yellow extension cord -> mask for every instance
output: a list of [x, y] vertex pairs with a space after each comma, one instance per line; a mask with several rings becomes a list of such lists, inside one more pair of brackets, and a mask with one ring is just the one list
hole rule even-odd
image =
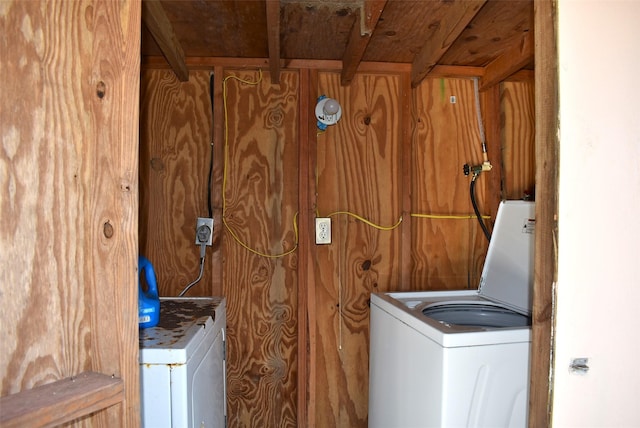
[[[232, 79], [236, 80], [242, 83], [255, 86], [259, 84], [262, 80], [262, 70], [259, 68], [259, 76], [257, 80], [253, 81], [244, 80], [234, 75], [227, 76], [223, 81], [224, 132], [224, 148], [223, 171], [222, 198], [222, 220], [225, 227], [236, 242], [247, 250], [257, 255], [268, 258], [280, 258], [295, 252], [298, 247], [299, 240], [298, 223], [297, 225], [298, 212], [296, 212], [293, 219], [294, 245], [291, 249], [278, 254], [267, 254], [252, 248], [240, 239], [235, 232], [227, 222], [225, 217], [226, 209], [226, 195], [225, 193], [227, 181], [228, 159], [228, 118], [227, 95], [227, 80]], [[339, 215], [348, 215], [376, 229], [384, 231], [390, 231], [399, 227], [403, 220], [401, 215], [396, 223], [390, 226], [384, 226], [376, 224], [357, 214], [347, 211], [336, 211], [326, 216], [333, 217]], [[474, 219], [476, 215], [442, 215], [411, 213], [410, 216], [417, 218], [442, 219], [448, 219], [463, 220]], [[481, 216], [485, 219], [489, 219], [491, 216]]]

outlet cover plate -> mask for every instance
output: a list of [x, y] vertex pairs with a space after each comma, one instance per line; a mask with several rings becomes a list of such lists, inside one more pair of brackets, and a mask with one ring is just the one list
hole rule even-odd
[[[208, 246], [212, 245], [214, 222], [213, 218], [202, 218], [198, 217], [196, 225], [195, 244], [198, 245], [206, 244]], [[202, 226], [206, 226], [208, 229], [208, 234], [206, 233], [200, 234], [199, 231]]]
[[316, 244], [319, 245], [331, 244], [331, 218], [327, 217], [323, 218], [319, 217], [315, 219], [315, 230]]

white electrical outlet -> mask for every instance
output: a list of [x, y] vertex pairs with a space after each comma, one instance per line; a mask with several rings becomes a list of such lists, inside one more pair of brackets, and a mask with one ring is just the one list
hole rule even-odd
[[204, 245], [211, 246], [212, 242], [213, 230], [214, 222], [212, 218], [197, 218], [196, 230], [195, 245]]
[[331, 219], [327, 217], [328, 218], [315, 218], [316, 244], [331, 244]]

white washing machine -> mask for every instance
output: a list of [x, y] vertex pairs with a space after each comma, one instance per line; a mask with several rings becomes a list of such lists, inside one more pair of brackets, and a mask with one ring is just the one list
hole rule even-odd
[[532, 287], [533, 283], [534, 203], [525, 201], [503, 201], [500, 205], [478, 290], [406, 292], [372, 294], [370, 329], [369, 428], [468, 427], [523, 427], [527, 426]]
[[155, 327], [140, 330], [141, 421], [144, 428], [196, 428], [201, 427], [224, 428], [226, 424], [225, 350], [226, 302], [224, 298], [201, 298], [161, 298], [159, 324]]

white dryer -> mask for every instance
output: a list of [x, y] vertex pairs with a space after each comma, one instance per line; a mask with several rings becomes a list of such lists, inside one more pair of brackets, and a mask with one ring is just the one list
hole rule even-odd
[[222, 428], [226, 427], [225, 344], [226, 316], [226, 299], [221, 297], [205, 297], [181, 298], [167, 297], [160, 300], [160, 318], [158, 326], [140, 330], [139, 337], [140, 350], [141, 424], [142, 428], [194, 428], [201, 427]]
[[525, 427], [527, 423], [531, 311], [533, 277], [534, 203], [526, 201], [503, 201], [500, 205], [478, 290], [404, 292], [371, 294], [369, 398], [369, 428], [466, 427]]

